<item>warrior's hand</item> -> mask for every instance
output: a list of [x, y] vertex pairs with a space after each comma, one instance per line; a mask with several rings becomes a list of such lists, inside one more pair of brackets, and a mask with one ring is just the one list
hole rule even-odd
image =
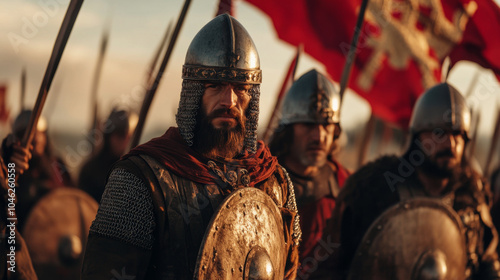
[[8, 163], [14, 163], [15, 167], [16, 175], [18, 176], [24, 173], [29, 167], [29, 160], [31, 159], [32, 155], [31, 151], [33, 150], [33, 144], [28, 148], [23, 148], [19, 140], [12, 134], [9, 134], [4, 142], [5, 148], [8, 152], [9, 158], [6, 159]]

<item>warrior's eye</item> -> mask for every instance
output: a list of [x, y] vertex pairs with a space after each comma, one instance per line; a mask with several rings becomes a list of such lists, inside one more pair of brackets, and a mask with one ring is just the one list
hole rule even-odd
[[209, 83], [211, 84], [205, 84], [205, 88], [210, 88], [214, 89], [220, 87], [220, 84], [215, 84]]
[[234, 88], [235, 91], [241, 94], [249, 94], [249, 93], [251, 86], [249, 85], [239, 85]]

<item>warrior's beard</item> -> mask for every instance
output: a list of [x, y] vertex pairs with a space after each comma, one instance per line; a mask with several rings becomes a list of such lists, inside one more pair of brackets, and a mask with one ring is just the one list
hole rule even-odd
[[436, 154], [434, 158], [426, 154], [424, 160], [422, 164], [421, 169], [424, 173], [435, 178], [449, 178], [456, 174], [459, 170], [459, 166], [440, 165], [436, 162], [436, 158], [444, 156], [453, 156], [452, 152], [448, 150], [444, 150]]
[[[206, 157], [211, 158], [221, 157], [226, 158], [233, 158], [241, 152], [244, 144], [245, 128], [246, 119], [241, 117], [236, 110], [227, 109], [220, 109], [213, 112], [208, 116], [207, 116], [202, 108], [197, 115], [197, 120], [194, 135], [193, 148]], [[222, 114], [231, 114], [237, 122], [236, 126], [232, 128], [227, 127], [219, 128], [215, 128], [212, 124], [213, 119]]]

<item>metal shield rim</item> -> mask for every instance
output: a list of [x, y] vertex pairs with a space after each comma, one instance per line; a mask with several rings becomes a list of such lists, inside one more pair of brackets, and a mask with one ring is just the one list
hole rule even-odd
[[[230, 204], [234, 201], [244, 196], [244, 194], [248, 192], [250, 197], [264, 200], [265, 202], [276, 207], [268, 207], [273, 213], [273, 215], [277, 222], [283, 243], [283, 248], [285, 248], [284, 244], [283, 227], [283, 222], [280, 211], [278, 207], [268, 194], [259, 189], [251, 187], [246, 187], [235, 191], [225, 198], [219, 206], [210, 221], [199, 249], [193, 279], [205, 279], [202, 277], [204, 268], [202, 264], [205, 253], [207, 253], [205, 249], [208, 240], [212, 238], [212, 233], [219, 229], [216, 229], [219, 218], [225, 209], [230, 208]], [[276, 271], [276, 275], [280, 275], [280, 273], [284, 273], [284, 266], [286, 262], [285, 258], [280, 265], [280, 270]], [[243, 270], [240, 270], [241, 274], [243, 274]], [[252, 249], [250, 249], [247, 253]]]
[[[460, 233], [459, 237], [461, 241], [457, 246], [461, 245], [465, 254], [466, 248], [465, 238], [463, 234], [464, 232], [464, 227], [459, 216], [454, 209], [443, 203], [440, 199], [434, 198], [421, 197], [417, 198], [414, 198], [397, 203], [380, 214], [370, 226], [363, 236], [351, 262], [349, 275], [347, 279], [356, 279], [354, 277], [359, 271], [353, 274], [353, 271], [358, 271], [352, 268], [357, 264], [362, 264], [364, 263], [362, 258], [369, 257], [374, 257], [367, 253], [379, 234], [389, 222], [390, 219], [406, 211], [424, 207], [434, 209], [438, 209], [450, 219]], [[464, 266], [465, 264], [465, 258], [464, 260]]]

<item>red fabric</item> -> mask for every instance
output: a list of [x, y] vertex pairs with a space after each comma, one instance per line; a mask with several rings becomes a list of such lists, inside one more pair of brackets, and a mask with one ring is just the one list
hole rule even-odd
[[[485, 68], [492, 69], [499, 81], [500, 79], [500, 28], [500, 9], [497, 4], [490, 0], [474, 0], [477, 4], [478, 8], [467, 24], [461, 43], [451, 51], [450, 56], [452, 65], [461, 60], [467, 60], [475, 62]], [[464, 0], [462, 1], [469, 2]]]
[[269, 138], [270, 140], [271, 135], [278, 125], [278, 119], [277, 117], [279, 112], [279, 108], [282, 100], [286, 93], [293, 83], [294, 79], [294, 75], [297, 65], [301, 51], [300, 48], [297, 48], [297, 52], [290, 64], [282, 85], [277, 97], [274, 107], [273, 111], [267, 125], [264, 133], [263, 140], [265, 143], [269, 143]]
[[[369, 5], [365, 17], [365, 22], [362, 26], [353, 69], [348, 86], [370, 103], [374, 115], [386, 121], [397, 124], [403, 128], [407, 128], [413, 106], [418, 97], [426, 89], [441, 80], [441, 64], [448, 53], [442, 50], [447, 50], [448, 39], [442, 39], [450, 34], [448, 26], [443, 25], [435, 29], [436, 15], [432, 13], [437, 10], [422, 2], [417, 8], [420, 15], [409, 16], [395, 9], [382, 21], [377, 22], [376, 18], [384, 18], [384, 14]], [[246, 0], [269, 15], [278, 34], [279, 38], [293, 45], [304, 44], [304, 51], [325, 65], [328, 73], [334, 80], [339, 81], [352, 38], [361, 0], [344, 1], [340, 0], [297, 0], [293, 1], [279, 0], [272, 1], [264, 0]], [[497, 43], [491, 44], [500, 40], [497, 34], [500, 29], [498, 7], [490, 0], [479, 0], [479, 8], [467, 24], [463, 43], [453, 54], [453, 61], [468, 59], [476, 61], [486, 67], [498, 67], [500, 62]], [[470, 0], [442, 0], [442, 10], [448, 24], [453, 27], [454, 13], [460, 11]], [[424, 82], [419, 61], [425, 61], [430, 63], [428, 82]], [[372, 74], [367, 75], [374, 82], [362, 84], [362, 73], [372, 69]], [[419, 47], [422, 43], [428, 43], [429, 50]], [[389, 8], [399, 6], [390, 2], [385, 5]], [[367, 66], [373, 60], [381, 63]], [[483, 14], [492, 20], [482, 20]], [[406, 1], [395, 1], [407, 6]], [[398, 31], [400, 27], [406, 28], [402, 32]], [[417, 18], [414, 23], [410, 18]], [[441, 35], [434, 35], [441, 30]], [[475, 49], [470, 46], [480, 46]], [[420, 55], [414, 55], [416, 50]], [[483, 46], [480, 52], [476, 51]]]
[[[122, 158], [126, 158], [132, 155], [146, 154], [154, 158], [165, 165], [170, 171], [179, 176], [201, 184], [215, 184], [220, 181], [218, 177], [209, 171], [207, 163], [209, 159], [204, 157], [186, 145], [179, 132], [178, 128], [171, 126], [163, 136], [155, 138], [144, 144], [133, 149], [126, 155]], [[274, 172], [277, 165], [277, 161], [276, 157], [272, 156], [267, 146], [259, 140], [256, 154], [246, 154], [237, 159], [221, 159], [213, 161], [222, 163], [228, 166], [240, 166], [248, 170], [251, 180], [250, 187], [269, 178]]]
[[[315, 254], [318, 255], [316, 248], [322, 248], [322, 245], [318, 243], [322, 239], [328, 243], [322, 236], [327, 225], [327, 221], [331, 218], [335, 205], [336, 198], [330, 195], [328, 195], [313, 203], [304, 206], [299, 209], [301, 220], [300, 218], [302, 233], [302, 239], [299, 250], [300, 254], [299, 257], [302, 264], [301, 270], [303, 275], [307, 275], [309, 270], [311, 269], [311, 262], [306, 259], [310, 258], [315, 259]], [[347, 178], [350, 174], [345, 168], [341, 166], [338, 162], [334, 161], [333, 163], [337, 169], [336, 177], [339, 187], [342, 188]]]
[[216, 16], [226, 13], [227, 13], [232, 16], [234, 16], [233, 1], [231, 0], [220, 0], [219, 2], [218, 9], [216, 13]]

